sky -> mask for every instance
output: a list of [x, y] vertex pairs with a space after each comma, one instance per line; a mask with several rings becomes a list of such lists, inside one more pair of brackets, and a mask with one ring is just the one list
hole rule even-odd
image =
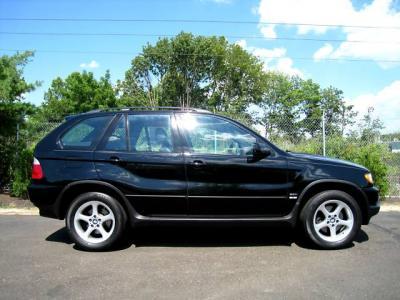
[[[35, 50], [35, 56], [25, 69], [25, 78], [29, 81], [41, 80], [42, 86], [26, 96], [26, 101], [39, 105], [43, 100], [43, 95], [57, 75], [64, 78], [74, 71], [92, 71], [98, 78], [110, 69], [112, 82], [123, 79], [133, 57], [138, 54], [146, 43], [154, 44], [159, 36], [176, 34], [185, 31], [200, 35], [226, 35], [230, 42], [238, 44], [261, 59], [266, 70], [276, 70], [316, 81], [323, 87], [333, 86], [343, 90], [346, 102], [353, 105], [362, 116], [370, 107], [374, 107], [374, 115], [382, 120], [385, 126], [385, 132], [400, 131], [400, 0], [394, 0], [242, 0], [122, 0], [118, 1], [58, 0], [0, 0], [0, 55], [11, 55], [17, 50]], [[47, 19], [112, 19], [117, 21], [56, 21]], [[205, 20], [229, 22], [183, 22], [182, 20]], [[89, 33], [110, 35], [81, 35]], [[176, 20], [171, 23], [159, 20]]]

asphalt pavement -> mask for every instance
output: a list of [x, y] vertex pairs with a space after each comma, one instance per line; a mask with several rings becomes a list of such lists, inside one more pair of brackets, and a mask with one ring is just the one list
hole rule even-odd
[[112, 251], [92, 253], [79, 250], [72, 244], [64, 227], [64, 222], [35, 216], [0, 216], [0, 299], [47, 299], [51, 298], [74, 299], [257, 299], [312, 299], [316, 298], [339, 299], [400, 299], [400, 212], [384, 212], [374, 218], [369, 226], [364, 226], [353, 245], [346, 249], [331, 251], [316, 250], [295, 235], [291, 230], [271, 228], [156, 228], [135, 230], [124, 245]]

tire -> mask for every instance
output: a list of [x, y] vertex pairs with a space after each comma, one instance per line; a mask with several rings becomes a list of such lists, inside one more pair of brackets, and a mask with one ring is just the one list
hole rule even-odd
[[362, 221], [362, 216], [360, 208], [355, 199], [345, 192], [337, 190], [330, 190], [320, 193], [312, 197], [305, 205], [300, 214], [300, 220], [303, 231], [306, 237], [317, 246], [323, 249], [339, 249], [350, 245], [360, 229]]
[[127, 218], [125, 212], [120, 203], [110, 196], [106, 194], [97, 192], [89, 192], [80, 195], [73, 201], [68, 210], [66, 220], [66, 226], [72, 239], [79, 248], [92, 251], [100, 251], [109, 249], [118, 242], [123, 234]]

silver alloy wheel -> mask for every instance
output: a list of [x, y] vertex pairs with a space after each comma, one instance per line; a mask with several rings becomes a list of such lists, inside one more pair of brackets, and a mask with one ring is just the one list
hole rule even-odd
[[98, 201], [88, 201], [80, 206], [75, 213], [74, 218], [74, 227], [78, 235], [86, 242], [95, 243], [99, 243], [103, 242], [109, 238], [112, 234], [114, 230], [115, 226], [115, 217], [111, 209], [105, 203]]
[[325, 241], [330, 242], [337, 242], [342, 240], [346, 238], [350, 233], [354, 225], [354, 218], [353, 213], [349, 206], [344, 202], [340, 200], [328, 200], [321, 204], [317, 209], [314, 215], [313, 222], [313, 226], [319, 237]]

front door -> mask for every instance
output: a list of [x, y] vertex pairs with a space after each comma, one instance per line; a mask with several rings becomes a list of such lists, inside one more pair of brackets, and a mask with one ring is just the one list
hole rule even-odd
[[187, 213], [186, 189], [186, 182], [183, 155], [179, 150], [176, 141], [176, 133], [172, 121], [173, 115], [166, 112], [150, 112], [148, 113], [134, 113], [121, 116], [110, 129], [99, 148], [95, 153], [96, 167], [100, 177], [116, 186], [122, 190], [137, 212], [144, 216], [182, 215]]
[[271, 148], [271, 155], [261, 160], [252, 162], [249, 158], [255, 143], [261, 143], [263, 147], [268, 147], [268, 143], [262, 140], [244, 127], [228, 119], [212, 115], [188, 113], [177, 114], [180, 131], [186, 144], [185, 157], [185, 162], [188, 181], [188, 213], [193, 216], [213, 216], [217, 217], [235, 215], [258, 216], [275, 216], [288, 214], [290, 207], [287, 195], [287, 160]]

